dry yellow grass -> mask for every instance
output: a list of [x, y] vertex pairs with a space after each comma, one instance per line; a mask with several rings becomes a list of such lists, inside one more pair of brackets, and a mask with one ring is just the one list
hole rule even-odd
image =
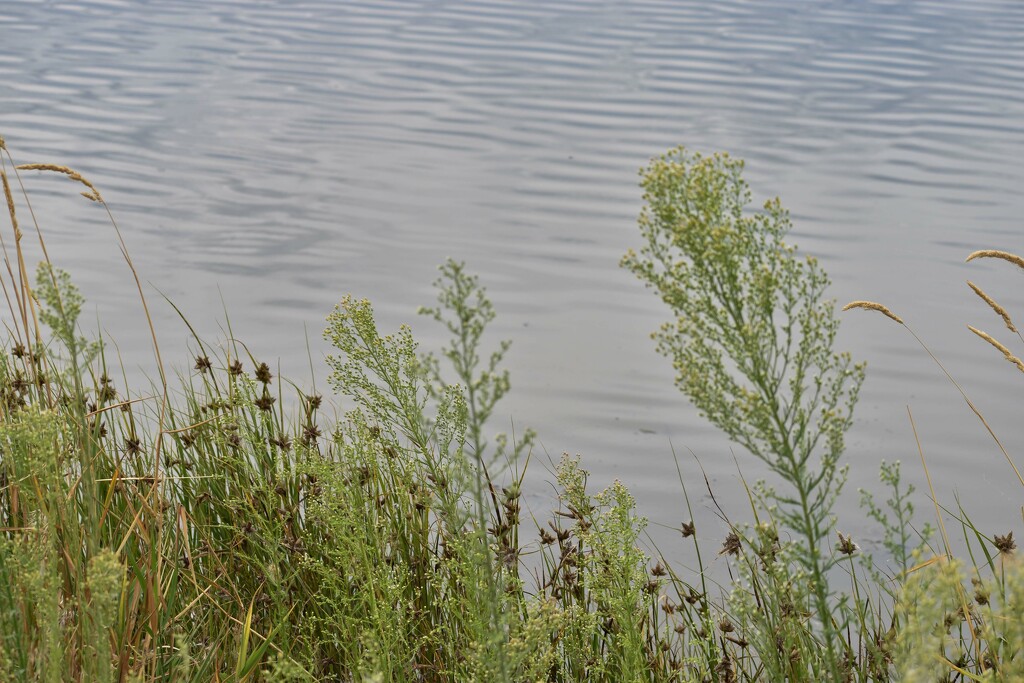
[[1008, 252], [997, 250], [979, 250], [972, 253], [966, 258], [966, 263], [978, 258], [997, 258], [1014, 264], [1023, 269], [1024, 269], [1024, 258]]
[[38, 163], [32, 164], [23, 164], [16, 167], [19, 170], [30, 170], [49, 171], [63, 174], [67, 176], [72, 180], [80, 183], [89, 188], [90, 192], [82, 192], [81, 195], [92, 201], [101, 202], [102, 198], [98, 190], [93, 184], [78, 173], [68, 167], [54, 164]]
[[15, 239], [20, 240], [21, 234], [18, 224], [14, 202], [10, 186], [6, 172], [0, 169], [0, 180], [2, 183], [9, 213], [10, 219], [12, 223]]
[[1024, 373], [1024, 362], [1013, 354], [1008, 348], [988, 334], [972, 326], [968, 325], [968, 329], [986, 341], [1002, 353], [1007, 360], [1015, 365]]
[[902, 325], [904, 322], [900, 317], [893, 313], [890, 309], [883, 305], [875, 302], [860, 300], [853, 301], [845, 305], [842, 310], [845, 311], [856, 308], [878, 311], [889, 318]]
[[979, 287], [970, 281], [967, 281], [968, 286], [983, 300], [987, 303], [994, 312], [1002, 319], [1009, 330], [1016, 333], [1017, 331], [1007, 311], [990, 297]]

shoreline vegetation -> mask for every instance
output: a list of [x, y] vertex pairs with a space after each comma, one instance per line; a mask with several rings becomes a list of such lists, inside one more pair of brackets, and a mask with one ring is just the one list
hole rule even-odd
[[[143, 392], [129, 390], [103, 339], [88, 339], [78, 323], [84, 301], [68, 275], [51, 263], [22, 178], [27, 171], [63, 175], [107, 213], [148, 317], [150, 306], [121, 233], [98, 188], [72, 169], [50, 164], [16, 165], [0, 137], [0, 171], [10, 224], [0, 232], [8, 337], [0, 350], [0, 681], [267, 681], [732, 682], [743, 681], [1024, 681], [1024, 578], [1013, 537], [976, 529], [964, 508], [944, 509], [931, 490], [936, 526], [916, 521], [914, 487], [902, 483], [900, 463], [882, 464], [883, 503], [862, 492], [864, 514], [881, 527], [887, 562], [877, 563], [838, 528], [833, 506], [847, 478], [842, 450], [866, 367], [833, 348], [840, 316], [822, 266], [785, 241], [790, 217], [777, 199], [752, 212], [742, 162], [723, 154], [704, 156], [679, 148], [653, 160], [641, 173], [645, 206], [639, 220], [641, 243], [622, 263], [663, 300], [672, 318], [653, 335], [658, 351], [671, 360], [677, 385], [704, 417], [766, 465], [772, 479], [748, 486], [749, 510], [718, 547], [701, 547], [692, 518], [679, 526], [681, 543], [692, 544], [698, 567], [684, 570], [643, 546], [645, 524], [624, 482], [593, 492], [581, 459], [564, 455], [552, 478], [558, 505], [542, 518], [532, 518], [520, 504], [534, 435], [492, 435], [488, 424], [512, 384], [502, 362], [511, 342], [488, 346], [486, 330], [496, 313], [478, 279], [452, 260], [440, 268], [436, 304], [419, 312], [449, 332], [451, 342], [436, 354], [423, 354], [407, 326], [390, 335], [378, 331], [370, 302], [346, 295], [327, 318], [329, 386], [351, 410], [332, 420], [321, 397], [284, 380], [237, 340], [211, 346], [193, 332], [187, 366], [166, 365], [151, 326], [156, 381]], [[967, 284], [1023, 345], [1011, 315], [977, 285]], [[715, 554], [727, 558], [731, 584], [715, 585], [705, 571]], [[932, 354], [898, 315], [877, 302], [855, 301], [843, 308], [873, 310], [905, 328]], [[969, 328], [1022, 372], [1024, 362], [993, 335]], [[968, 256], [1024, 268], [1024, 260], [1008, 252], [984, 250]], [[944, 519], [956, 519], [965, 553], [956, 558]], [[23, 240], [36, 239], [44, 262], [30, 269]], [[984, 417], [939, 362], [985, 428]], [[1013, 459], [989, 430], [1022, 485]], [[681, 469], [679, 493], [691, 508]]]

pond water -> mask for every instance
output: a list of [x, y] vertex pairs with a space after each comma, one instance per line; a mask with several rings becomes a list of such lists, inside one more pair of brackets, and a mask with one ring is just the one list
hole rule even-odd
[[[440, 345], [440, 331], [414, 311], [431, 300], [436, 266], [449, 256], [465, 260], [487, 285], [499, 313], [492, 339], [512, 338], [513, 393], [499, 409], [501, 427], [539, 431], [535, 483], [550, 454], [581, 453], [597, 484], [621, 477], [656, 523], [676, 524], [685, 517], [672, 451], [676, 451], [702, 519], [714, 519], [693, 454], [699, 457], [724, 508], [737, 519], [749, 518], [736, 465], [752, 480], [764, 470], [702, 419], [674, 387], [669, 362], [655, 354], [649, 335], [668, 315], [658, 300], [616, 264], [626, 248], [639, 245], [637, 171], [651, 157], [679, 144], [743, 157], [756, 202], [778, 195], [793, 214], [792, 240], [818, 257], [833, 279], [832, 297], [883, 301], [906, 319], [963, 385], [1013, 456], [1024, 466], [1020, 405], [1024, 377], [965, 328], [969, 322], [1010, 343], [1010, 334], [963, 282], [971, 278], [1024, 320], [1024, 274], [1005, 263], [963, 261], [976, 248], [1024, 251], [1024, 3], [1010, 1], [688, 0], [362, 0], [303, 2], [293, 0], [6, 1], [0, 16], [0, 131], [19, 162], [44, 161], [71, 165], [102, 188], [155, 302], [166, 293], [208, 339], [222, 338], [225, 307], [235, 335], [307, 387], [313, 377], [324, 385], [322, 319], [346, 291], [373, 299], [384, 329], [409, 321], [426, 349]], [[911, 406], [937, 492], [947, 505], [958, 495], [987, 532], [1020, 528], [1022, 486], [950, 382], [907, 332], [874, 313], [844, 313], [840, 344], [870, 365], [849, 444], [850, 485], [840, 507], [841, 526], [870, 539], [873, 531], [857, 508], [857, 486], [873, 486], [881, 459], [901, 459], [913, 481], [923, 477], [906, 407]], [[146, 330], [130, 279], [101, 211], [52, 178], [27, 177], [56, 262], [73, 273], [131, 373], [151, 363]], [[156, 303], [157, 332], [186, 373], [185, 330], [168, 306]], [[721, 539], [717, 521], [701, 535]]]

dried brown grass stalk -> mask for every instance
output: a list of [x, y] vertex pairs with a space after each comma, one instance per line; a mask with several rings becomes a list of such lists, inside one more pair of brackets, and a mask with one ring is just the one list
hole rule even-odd
[[1008, 252], [996, 250], [979, 250], [972, 253], [967, 257], [966, 262], [969, 262], [977, 258], [995, 258], [1004, 260], [1014, 264], [1023, 269], [1024, 269], [1024, 258]]
[[[22, 286], [20, 286], [21, 278], [17, 279], [11, 266], [5, 241], [0, 233], [0, 249], [3, 253], [4, 265], [10, 277], [15, 297], [18, 303], [17, 307], [13, 305], [7, 285], [5, 281], [1, 283], [5, 298], [14, 320], [16, 337], [22, 342], [22, 328], [19, 323], [24, 326], [24, 332], [28, 335], [28, 317], [25, 311], [26, 297]], [[18, 254], [21, 253], [20, 242], [22, 234], [19, 228], [15, 206], [8, 177], [4, 169], [0, 167], [0, 182], [2, 182]], [[2, 138], [0, 138], [0, 149], [5, 149]]]
[[94, 202], [102, 202], [102, 198], [98, 190], [93, 184], [78, 173], [68, 167], [54, 164], [38, 163], [33, 164], [23, 164], [16, 167], [19, 170], [30, 170], [49, 171], [63, 174], [67, 176], [72, 180], [80, 183], [89, 188], [90, 192], [82, 192], [81, 195]]
[[856, 308], [878, 311], [889, 318], [902, 325], [904, 321], [885, 306], [875, 302], [859, 300], [847, 304], [841, 309], [845, 311]]
[[[23, 234], [19, 227], [13, 195], [5, 168], [0, 168], [0, 176], [12, 226], [14, 238], [14, 246], [18, 267], [18, 275], [16, 276], [10, 264], [5, 243], [0, 238], [0, 247], [3, 251], [5, 266], [10, 276], [17, 305], [16, 309], [12, 306], [6, 285], [3, 286], [9, 309], [16, 321], [20, 318], [26, 338], [30, 335], [29, 319], [32, 320], [36, 335], [36, 342], [42, 339], [28, 277], [28, 273], [21, 244]], [[31, 371], [33, 378], [38, 378], [38, 374], [33, 364]], [[0, 148], [10, 156], [3, 144]], [[20, 333], [16, 333], [20, 341]]]
[[983, 300], [985, 301], [996, 314], [1000, 316], [1009, 330], [1016, 333], [1017, 329], [1014, 325], [1007, 311], [990, 297], [979, 287], [970, 281], [967, 281], [968, 286]]
[[6, 172], [0, 169], [0, 180], [2, 183], [9, 213], [15, 236], [15, 239], [20, 241], [22, 234], [19, 228], [16, 213], [15, 206], [10, 186]]
[[972, 326], [968, 325], [968, 329], [986, 341], [1002, 353], [1007, 360], [1015, 365], [1024, 373], [1024, 362], [1013, 354], [1008, 348], [988, 334]]

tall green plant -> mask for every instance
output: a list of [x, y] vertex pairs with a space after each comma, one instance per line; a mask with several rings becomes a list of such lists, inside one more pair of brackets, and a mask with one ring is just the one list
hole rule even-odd
[[803, 540], [796, 561], [807, 572], [823, 631], [825, 671], [839, 673], [838, 631], [833, 619], [826, 573], [834, 561], [823, 556], [822, 545], [835, 526], [831, 512], [846, 475], [838, 463], [865, 367], [832, 350], [839, 326], [833, 301], [824, 298], [830, 280], [813, 257], [804, 256], [784, 240], [790, 226], [789, 215], [777, 198], [766, 202], [760, 212], [747, 212], [751, 192], [742, 177], [743, 162], [723, 154], [704, 156], [678, 148], [653, 161], [642, 173], [645, 205], [638, 222], [644, 242], [639, 254], [630, 249], [621, 264], [656, 291], [675, 316], [653, 335], [660, 352], [673, 360], [677, 384], [704, 416], [766, 464], [789, 486], [784, 491], [771, 494], [780, 507], [777, 517]]
[[[516, 515], [516, 524], [493, 530], [499, 562], [489, 544], [488, 525], [492, 518], [503, 520], [496, 497], [485, 497], [485, 489], [494, 490], [485, 479], [480, 455], [482, 422], [504, 390], [486, 390], [486, 398], [481, 398], [481, 387], [491, 387], [489, 380], [472, 377], [479, 338], [494, 312], [473, 279], [453, 301], [443, 301], [437, 317], [453, 312], [457, 320], [473, 324], [475, 331], [455, 337], [451, 358], [461, 379], [472, 381], [466, 388], [456, 385], [427, 388], [429, 376], [409, 328], [403, 326], [397, 335], [379, 335], [369, 302], [346, 297], [329, 317], [325, 336], [344, 355], [328, 357], [332, 385], [355, 400], [382, 440], [389, 437], [399, 449], [401, 436], [411, 445], [405, 457], [416, 460], [424, 467], [412, 479], [429, 482], [438, 499], [435, 521], [424, 524], [423, 541], [428, 549], [421, 561], [408, 564], [425, 569], [441, 558], [435, 569], [452, 582], [440, 591], [451, 597], [461, 594], [475, 608], [460, 615], [439, 613], [437, 621], [446, 623], [446, 650], [464, 651], [465, 660], [448, 671], [456, 679], [510, 680], [510, 664], [506, 646], [519, 592], [517, 579], [518, 547], [513, 527], [518, 527], [518, 502], [506, 496], [505, 515]], [[469, 419], [472, 423], [475, 462], [466, 459], [463, 449]], [[488, 315], [466, 314], [466, 298], [478, 292], [477, 303]], [[427, 405], [431, 396], [436, 399], [432, 420]], [[391, 653], [378, 654], [378, 668]], [[430, 508], [429, 500], [420, 503], [421, 513]], [[507, 388], [507, 373], [499, 383]], [[391, 681], [396, 672], [388, 671]]]
[[[468, 443], [475, 457], [480, 457], [486, 445], [483, 427], [496, 405], [510, 389], [509, 372], [498, 367], [512, 342], [504, 339], [485, 364], [480, 351], [481, 338], [487, 326], [495, 317], [495, 311], [477, 277], [466, 272], [464, 264], [449, 259], [440, 267], [441, 277], [434, 284], [438, 294], [436, 307], [422, 307], [418, 312], [444, 325], [451, 335], [450, 343], [442, 349], [442, 354], [449, 362], [466, 397]], [[428, 386], [436, 396], [448, 384], [443, 378], [437, 357], [429, 353], [424, 359], [424, 365], [431, 382]]]
[[[482, 349], [483, 334], [497, 314], [478, 277], [467, 272], [464, 263], [449, 259], [438, 268], [442, 276], [433, 283], [437, 293], [437, 307], [420, 307], [419, 313], [443, 325], [451, 336], [448, 344], [441, 349], [441, 356], [446, 360], [465, 396], [467, 443], [473, 457], [483, 461], [488, 444], [484, 429], [497, 404], [508, 392], [511, 386], [509, 370], [502, 367], [505, 355], [511, 346], [511, 340], [501, 340], [488, 357]], [[534, 438], [533, 430], [526, 430], [510, 449], [506, 434], [496, 434], [495, 458], [505, 456], [514, 461], [532, 446]], [[436, 398], [452, 383], [446, 380], [439, 358], [433, 354], [426, 354], [422, 360], [428, 380], [427, 389]]]

